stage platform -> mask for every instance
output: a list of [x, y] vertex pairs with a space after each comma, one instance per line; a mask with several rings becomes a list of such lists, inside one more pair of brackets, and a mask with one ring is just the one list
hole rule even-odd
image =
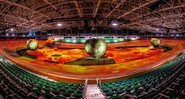
[[[5, 57], [9, 59], [22, 68], [23, 68], [34, 73], [35, 73], [46, 76], [50, 78], [58, 81], [62, 81], [78, 83], [84, 83], [85, 80], [88, 79], [89, 83], [96, 83], [97, 78], [103, 82], [109, 82], [131, 77], [143, 74], [144, 73], [148, 72], [160, 67], [162, 65], [176, 57], [179, 53], [185, 50], [185, 40], [162, 39], [161, 40], [161, 45], [167, 45], [172, 47], [172, 50], [167, 52], [155, 51], [152, 52], [152, 50], [147, 54], [147, 48], [136, 47], [135, 49], [129, 48], [131, 49], [124, 49], [124, 47], [143, 46], [151, 46], [149, 38], [148, 40], [141, 40], [131, 41], [119, 43], [111, 43], [107, 44], [109, 49], [108, 50], [106, 54], [110, 57], [115, 59], [116, 64], [100, 65], [81, 66], [79, 65], [68, 65], [61, 62], [58, 63], [41, 61], [43, 60], [42, 58], [34, 59], [23, 57], [16, 55], [15, 52], [16, 48], [21, 46], [25, 46], [26, 42], [26, 40], [15, 40], [1, 41], [0, 46], [1, 50], [0, 51]], [[84, 53], [83, 50], [84, 46], [83, 44], [65, 43], [56, 43], [59, 44], [61, 49], [56, 49], [63, 54], [65, 53], [65, 55], [69, 54], [69, 55], [75, 53]], [[64, 51], [74, 49], [78, 49], [74, 51], [70, 51], [70, 53]], [[51, 49], [47, 50], [51, 52], [57, 48], [55, 48]], [[40, 42], [40, 46], [43, 45], [43, 41], [38, 41]], [[147, 55], [146, 54], [151, 56], [146, 57], [141, 55]], [[87, 55], [85, 55], [81, 55], [82, 58], [83, 57]], [[130, 60], [125, 58], [130, 57]], [[119, 53], [123, 51], [123, 54]], [[76, 57], [80, 57], [81, 56], [76, 56]], [[136, 56], [140, 56], [141, 57], [136, 57]], [[120, 48], [118, 49], [115, 48]]]

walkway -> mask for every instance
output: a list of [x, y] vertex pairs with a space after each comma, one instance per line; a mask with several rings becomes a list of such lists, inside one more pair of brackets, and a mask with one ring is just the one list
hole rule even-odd
[[105, 97], [100, 90], [96, 84], [88, 84], [87, 87], [87, 91], [86, 89], [85, 96], [86, 96], [85, 99], [105, 99]]

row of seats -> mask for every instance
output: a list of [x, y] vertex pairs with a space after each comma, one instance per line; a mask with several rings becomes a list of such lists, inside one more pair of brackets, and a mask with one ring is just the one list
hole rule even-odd
[[84, 85], [82, 84], [77, 84], [61, 82], [52, 81], [38, 76], [24, 70], [20, 68], [11, 62], [6, 59], [1, 55], [0, 58], [0, 80], [1, 78], [0, 85], [0, 93], [4, 98], [11, 99], [26, 99], [24, 98], [31, 99], [39, 99], [37, 98], [46, 99], [79, 99], [83, 98], [83, 93]]
[[[153, 98], [160, 99], [158, 98], [165, 99], [170, 99], [178, 97], [180, 99], [182, 98], [184, 93], [183, 89], [185, 85], [185, 74], [184, 76], [185, 68], [185, 54], [182, 54], [175, 59], [165, 64], [159, 68], [148, 73], [135, 77], [119, 81], [115, 82], [109, 82], [101, 84], [99, 84], [99, 86], [104, 95], [108, 98], [115, 99], [126, 99], [135, 98], [144, 99]], [[175, 94], [171, 94], [172, 91]]]
[[167, 86], [164, 90], [157, 94], [154, 98], [157, 99], [170, 99], [174, 98], [175, 99], [175, 98], [178, 99], [184, 99], [185, 97], [185, 71], [183, 71], [182, 74], [179, 75], [173, 82], [174, 83], [169, 83], [171, 84]]

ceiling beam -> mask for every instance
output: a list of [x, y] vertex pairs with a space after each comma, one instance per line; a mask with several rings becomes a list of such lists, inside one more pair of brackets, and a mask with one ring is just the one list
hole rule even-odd
[[169, 1], [163, 0], [166, 4], [172, 7], [173, 4], [168, 3], [172, 1]]
[[82, 15], [77, 2], [78, 1], [74, 0], [76, 2], [74, 2], [76, 6], [77, 12], [78, 10], [78, 15], [79, 15], [81, 19]]
[[184, 20], [176, 21], [168, 22], [164, 23], [167, 25], [172, 24], [185, 22], [185, 18]]
[[[52, 3], [49, 4], [56, 5], [54, 4], [60, 5], [64, 5], [62, 4], [66, 5], [64, 4], [74, 3], [75, 1], [68, 0], [66, 1], [60, 0], [56, 1], [58, 0], [52, 0]], [[48, 4], [42, 4], [38, 6], [41, 6], [37, 8], [39, 9], [37, 10], [39, 13], [40, 9], [45, 9], [49, 6], [45, 6]], [[115, 2], [112, 2], [108, 0], [102, 0], [104, 1], [101, 0], [102, 2], [115, 4]], [[87, 2], [92, 2], [92, 0], [84, 0]], [[71, 8], [67, 9], [66, 10], [72, 9], [77, 9], [75, 8]], [[61, 10], [65, 10], [65, 9], [60, 9]], [[83, 6], [82, 8], [84, 8]], [[78, 1], [79, 0], [77, 0], [77, 1]], [[79, 9], [80, 9], [80, 8], [79, 7]], [[102, 9], [103, 9], [103, 8], [102, 7]]]
[[[43, 14], [31, 9], [27, 7], [13, 2], [6, 0], [0, 0], [1, 1], [2, 1], [11, 5], [13, 5], [27, 10], [35, 13], [38, 13], [42, 16], [46, 16], [44, 17], [51, 18], [48, 16]], [[24, 26], [22, 25], [28, 22], [33, 22], [35, 21], [25, 19], [25, 18], [20, 17], [16, 16], [16, 17], [12, 15], [8, 15], [6, 14], [0, 13], [0, 15], [2, 15], [10, 17], [14, 17], [16, 20], [17, 18], [25, 21], [23, 24], [19, 24], [19, 26]]]
[[57, 10], [57, 7], [56, 7], [47, 0], [43, 0], [45, 3], [49, 5], [56, 10]]
[[[181, 25], [182, 22], [185, 22], [185, 19], [180, 21], [167, 22], [163, 24], [159, 24], [159, 28], [161, 25], [161, 27], [165, 27], [163, 26], [167, 27], [172, 24], [174, 25], [172, 26], [179, 25]], [[149, 27], [149, 25], [139, 24], [141, 23], [135, 23], [138, 25], [143, 27], [143, 29], [145, 25], [146, 26], [149, 28], [144, 28], [146, 29], [150, 28]], [[151, 28], [155, 29], [156, 28], [150, 27]], [[174, 27], [176, 28], [178, 26]], [[138, 28], [139, 28], [139, 27], [138, 26]]]
[[[101, 0], [98, 0], [98, 2], [96, 6], [95, 10], [93, 14], [93, 17], [96, 17], [99, 7], [101, 3]], [[94, 26], [94, 22], [92, 20], [91, 22], [91, 26]]]
[[4, 19], [0, 21], [0, 23], [11, 24], [19, 24], [22, 23], [17, 21], [15, 22], [14, 22], [10, 20], [4, 20]]
[[115, 8], [108, 14], [107, 14], [105, 18], [109, 17], [112, 13], [122, 5], [126, 0], [122, 0], [119, 4], [117, 4]]
[[[57, 10], [57, 7], [56, 7], [47, 0], [43, 0], [45, 3], [49, 5], [56, 10]], [[32, 21], [41, 17], [42, 17], [44, 16], [39, 16], [30, 20]], [[21, 24], [26, 24], [28, 22], [25, 22]]]
[[41, 25], [36, 26], [38, 27], [33, 27], [33, 30], [38, 30], [44, 27], [45, 29], [47, 27], [48, 28], [53, 26], [49, 26], [45, 24], [41, 24]]
[[[14, 19], [16, 19], [28, 22], [28, 20], [21, 17], [16, 16], [7, 14], [0, 13], [0, 15], [13, 18]], [[18, 25], [16, 26], [26, 27], [28, 26], [22, 26], [18, 24], [22, 24], [21, 23], [17, 21], [14, 23], [13, 22], [12, 20], [12, 22], [10, 20], [9, 22], [10, 22], [11, 22], [11, 23], [9, 23], [8, 22], [8, 21], [6, 21], [8, 25], [9, 24], [9, 25], [12, 24], [16, 25], [14, 24]], [[4, 22], [5, 24], [5, 21]]]
[[[58, 9], [61, 11], [66, 11], [75, 10], [77, 8], [66, 8], [62, 9]], [[92, 9], [96, 7], [79, 7], [80, 10], [87, 9]], [[54, 10], [52, 11], [45, 12], [47, 13], [45, 14], [51, 15], [57, 12]], [[107, 8], [103, 7], [99, 7], [99, 9], [108, 10], [110, 8], [105, 7]], [[92, 14], [82, 14], [85, 15], [91, 15], [94, 16]], [[119, 11], [123, 9], [117, 9]], [[93, 14], [94, 14], [94, 13], [93, 12]], [[97, 13], [96, 14], [97, 16]], [[99, 13], [99, 15], [100, 15], [100, 14]], [[101, 15], [102, 15], [102, 14], [101, 13]], [[70, 15], [69, 14], [69, 16], [70, 16]]]
[[[10, 17], [14, 19], [22, 20], [23, 21], [27, 21], [23, 23], [30, 22], [34, 23], [28, 26], [23, 25], [25, 24], [16, 24], [17, 26], [26, 27], [27, 28], [36, 24], [36, 23], [40, 23], [38, 22], [37, 22], [29, 20], [26, 19], [21, 17], [12, 15], [1, 13], [0, 14], [0, 15]], [[42, 24], [50, 27], [50, 25], [42, 23]]]
[[[112, 11], [108, 13], [105, 17], [105, 19], [108, 17], [117, 9], [125, 2], [126, 2], [126, 0], [122, 0], [121, 2], [117, 4], [113, 10], [110, 10]], [[98, 24], [100, 25], [104, 22], [102, 21]]]
[[41, 15], [46, 17], [50, 19], [50, 17], [41, 13], [31, 9], [25, 6], [12, 2], [8, 0], [0, 0], [11, 5], [13, 5], [27, 10], [35, 13], [39, 13]]
[[[144, 16], [150, 15], [164, 11], [175, 9], [183, 7], [185, 7], [185, 5], [183, 4], [181, 5], [180, 5], [172, 7], [164, 8], [160, 10], [156, 11], [154, 11], [150, 13], [145, 14]], [[143, 15], [139, 15], [141, 16], [136, 17], [133, 19], [130, 20], [135, 20], [139, 18], [143, 17]]]
[[94, 14], [93, 12], [93, 16], [94, 18], [97, 14], [101, 1], [102, 0], [98, 0], [97, 6], [96, 6]]
[[1, 22], [0, 23], [1, 27], [4, 25], [13, 25], [15, 24], [11, 22], [7, 23], [9, 22], [3, 22], [5, 21]]
[[26, 19], [21, 17], [8, 14], [5, 14], [0, 12], [0, 15], [4, 16], [11, 17], [14, 19], [22, 20], [25, 21], [29, 21]]
[[142, 23], [150, 21], [154, 21], [159, 20], [165, 17], [166, 18], [171, 18], [176, 17], [181, 15], [185, 15], [185, 13], [181, 13], [183, 14], [172, 14], [164, 16], [163, 16], [156, 18], [145, 20], [141, 20], [141, 21], [129, 24], [127, 25], [139, 24], [137, 23]]
[[159, 0], [150, 0], [150, 1], [140, 6], [133, 9], [132, 10], [125, 13], [119, 17], [117, 18], [119, 19], [133, 12], [134, 11], [135, 11], [144, 7], [151, 4], [156, 2], [157, 1]]
[[[78, 12], [79, 17], [80, 17], [81, 19], [82, 15], [77, 2], [78, 1], [74, 0], [74, 2], [76, 6], [76, 8]], [[83, 26], [84, 24], [84, 22], [82, 21]]]

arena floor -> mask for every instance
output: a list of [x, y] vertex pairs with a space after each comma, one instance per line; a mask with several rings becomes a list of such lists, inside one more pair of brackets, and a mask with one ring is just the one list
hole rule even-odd
[[[84, 83], [85, 79], [89, 79], [89, 83], [96, 83], [97, 78], [103, 82], [113, 81], [139, 75], [152, 70], [158, 68], [163, 64], [168, 61], [172, 59], [181, 52], [185, 49], [185, 40], [162, 39], [161, 40], [161, 45], [167, 45], [172, 47], [172, 51], [164, 52], [160, 49], [156, 50], [152, 50], [148, 47], [133, 47], [136, 46], [151, 46], [150, 40], [142, 40], [130, 41], [119, 43], [107, 43], [108, 49], [105, 55], [109, 58], [113, 58], [117, 64], [101, 65], [82, 66], [76, 65], [67, 65], [63, 63], [81, 58], [88, 57], [88, 56], [83, 49], [84, 48], [83, 44], [60, 43], [61, 44], [60, 48], [64, 48], [65, 49], [51, 48], [46, 48], [40, 49], [36, 51], [30, 51], [31, 55], [32, 54], [40, 55], [37, 59], [32, 59], [24, 57], [17, 57], [13, 56], [15, 51], [17, 47], [22, 47], [26, 45], [26, 40], [5, 41], [1, 41], [0, 45], [1, 47], [1, 53], [19, 66], [25, 69], [35, 73], [49, 77], [58, 81], [63, 80], [61, 81], [80, 83]], [[50, 56], [53, 54], [61, 54], [61, 57], [53, 58]], [[50, 60], [57, 61], [56, 63], [52, 62], [46, 62], [43, 60]], [[41, 47], [44, 43], [44, 41], [39, 41]], [[117, 49], [115, 47], [124, 47]], [[5, 51], [6, 48], [10, 52]], [[132, 47], [130, 48], [123, 48], [125, 47]], [[42, 52], [41, 55], [38, 52]]]

